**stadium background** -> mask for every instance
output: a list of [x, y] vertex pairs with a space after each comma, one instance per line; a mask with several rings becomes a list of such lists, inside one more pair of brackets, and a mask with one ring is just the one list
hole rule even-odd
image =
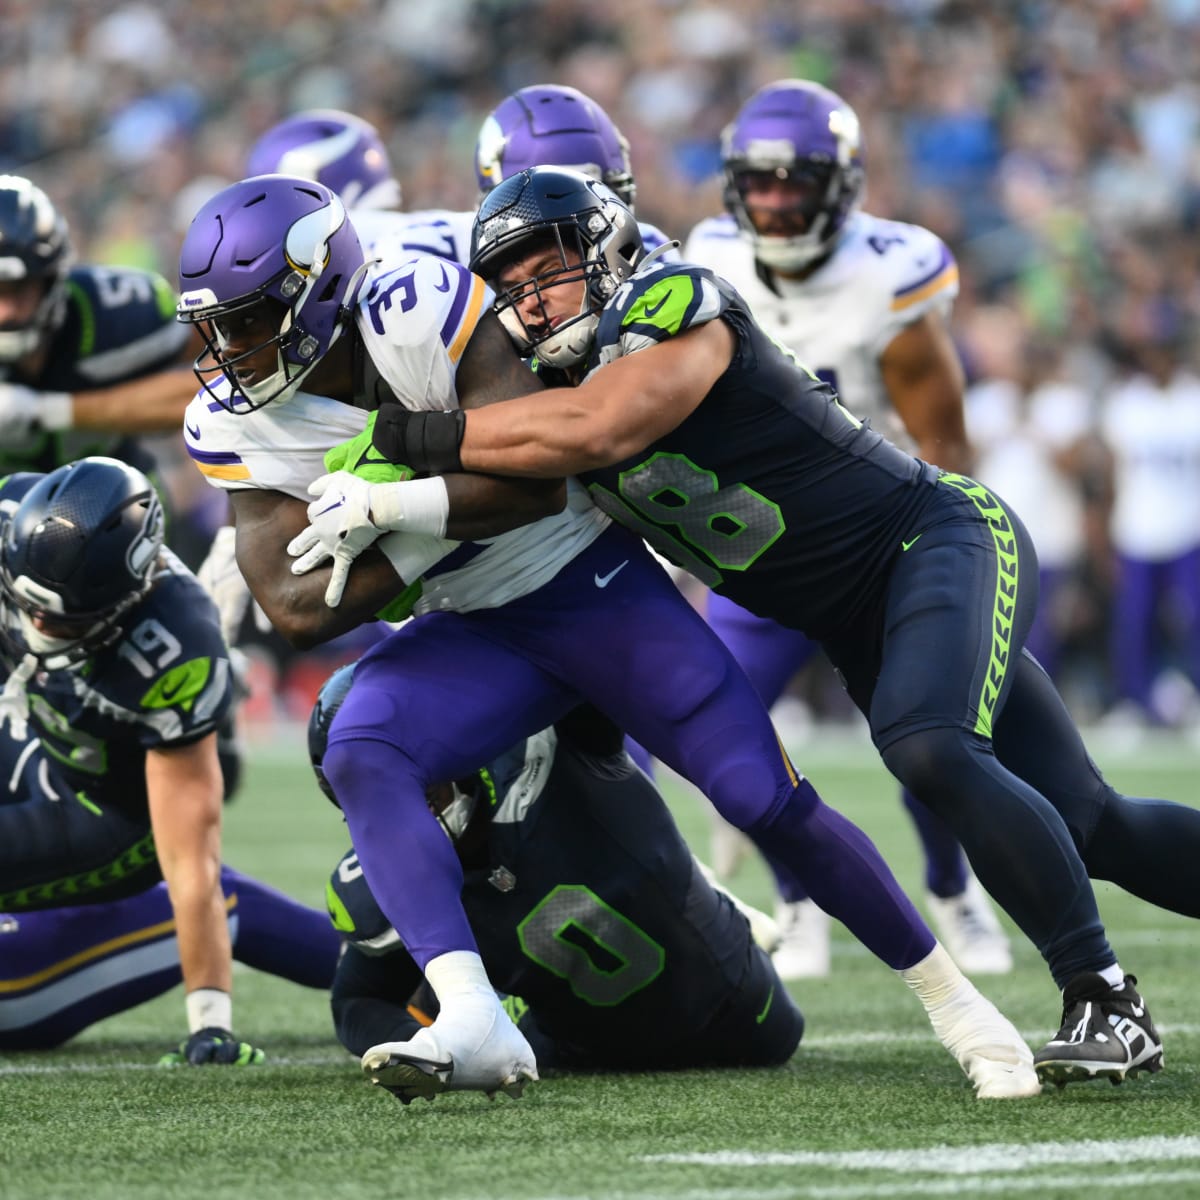
[[[7, 0], [0, 49], [0, 169], [29, 174], [67, 215], [81, 259], [153, 267], [174, 281], [177, 245], [190, 217], [213, 189], [239, 176], [248, 145], [282, 116], [301, 107], [334, 106], [360, 113], [385, 131], [408, 207], [474, 207], [473, 145], [482, 117], [509, 90], [537, 81], [571, 83], [601, 102], [631, 141], [640, 215], [680, 238], [720, 206], [718, 134], [741, 102], [761, 83], [792, 75], [821, 80], [848, 98], [864, 122], [870, 211], [932, 227], [958, 256], [963, 284], [952, 327], [970, 379], [969, 428], [982, 456], [976, 472], [1026, 516], [1044, 559], [1061, 568], [1063, 587], [1046, 601], [1060, 645], [1055, 675], [1082, 719], [1194, 727], [1200, 674], [1200, 250], [1200, 87], [1200, 3], [1195, 0], [816, 0], [744, 0], [740, 4], [562, 0], [355, 0], [121, 4], [91, 0]], [[1190, 526], [1194, 567], [1158, 612], [1154, 695], [1126, 697], [1113, 677], [1111, 604], [1118, 575], [1112, 530], [1136, 531], [1162, 517], [1164, 487], [1175, 523]], [[303, 715], [315, 681], [353, 645], [298, 662], [267, 641], [252, 716]], [[183, 520], [181, 549], [195, 563], [224, 503], [180, 460], [175, 438], [158, 447]], [[1157, 404], [1174, 429], [1167, 462], [1146, 464], [1164, 446], [1124, 446], [1113, 411]], [[802, 694], [820, 712], [844, 713], [836, 689], [818, 670]], [[1123, 472], [1125, 454], [1159, 479], [1159, 492], [1143, 497]], [[1130, 397], [1131, 379], [1156, 372], [1156, 385]]]

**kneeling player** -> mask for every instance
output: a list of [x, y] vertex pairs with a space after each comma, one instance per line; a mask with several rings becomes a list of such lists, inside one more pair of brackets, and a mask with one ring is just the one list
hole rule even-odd
[[[556, 725], [522, 741], [475, 776], [431, 788], [429, 802], [453, 842], [464, 871], [463, 902], [490, 979], [505, 994], [542, 1068], [642, 1070], [708, 1066], [769, 1066], [788, 1061], [802, 1038], [804, 1019], [753, 936], [748, 921], [729, 896], [709, 885], [653, 785], [625, 755], [621, 733], [594, 710], [580, 709]], [[352, 851], [338, 865], [328, 888], [331, 916], [349, 942], [334, 979], [332, 1002], [337, 1035], [375, 1080], [406, 1101], [452, 1088], [452, 1065], [390, 1054], [388, 1044], [407, 1040], [435, 1014], [418, 1006], [433, 999], [427, 987], [413, 1004], [423, 976], [376, 905]], [[309, 728], [310, 755], [324, 790], [334, 799], [320, 768], [328, 727], [351, 683], [353, 665], [336, 672], [321, 691]], [[395, 869], [418, 878], [421, 864], [399, 862]]]

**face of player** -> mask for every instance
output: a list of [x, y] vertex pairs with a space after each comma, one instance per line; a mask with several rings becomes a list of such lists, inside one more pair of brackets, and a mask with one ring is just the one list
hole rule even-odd
[[543, 244], [502, 269], [496, 279], [496, 287], [518, 316], [532, 341], [537, 342], [551, 335], [563, 323], [579, 316], [584, 304], [586, 285], [584, 272], [579, 254], [572, 248]]
[[46, 280], [34, 278], [0, 281], [0, 331], [19, 331], [27, 329], [35, 321], [39, 306], [46, 294]]
[[259, 302], [217, 317], [210, 322], [211, 344], [225, 365], [231, 368], [239, 386], [252, 386], [270, 378], [279, 370], [279, 355], [277, 342], [284, 313], [283, 305], [268, 298]]
[[780, 167], [773, 171], [746, 171], [738, 176], [737, 185], [749, 217], [760, 235], [791, 237], [807, 233], [818, 211], [828, 180], [823, 182], [810, 172], [801, 173]]

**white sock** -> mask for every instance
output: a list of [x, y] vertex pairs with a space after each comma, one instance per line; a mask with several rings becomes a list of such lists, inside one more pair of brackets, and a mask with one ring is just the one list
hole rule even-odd
[[1098, 972], [1105, 981], [1115, 989], [1120, 989], [1124, 983], [1124, 974], [1118, 962], [1110, 966], [1103, 969]]

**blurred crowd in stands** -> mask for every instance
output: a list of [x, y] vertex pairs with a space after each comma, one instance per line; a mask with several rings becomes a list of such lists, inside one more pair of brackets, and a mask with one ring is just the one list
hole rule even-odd
[[[481, 119], [507, 91], [535, 82], [571, 83], [599, 101], [631, 141], [640, 216], [682, 239], [697, 221], [720, 210], [718, 134], [742, 101], [767, 80], [798, 76], [825, 82], [855, 106], [865, 129], [868, 210], [933, 228], [957, 255], [963, 284], [952, 327], [970, 379], [967, 423], [978, 453], [977, 475], [1013, 504], [1030, 525], [1046, 571], [1042, 624], [1033, 645], [1081, 716], [1164, 724], [1196, 723], [1200, 657], [1200, 78], [1200, 0], [742, 0], [737, 4], [680, 0], [288, 0], [116, 3], [111, 0], [5, 0], [0, 55], [0, 169], [31, 175], [68, 217], [81, 258], [155, 268], [174, 281], [178, 242], [193, 213], [214, 189], [239, 176], [247, 146], [285, 114], [304, 107], [338, 107], [360, 113], [386, 133], [408, 208], [475, 206], [472, 152]], [[222, 499], [186, 465], [169, 476], [199, 545], [223, 516]]]

